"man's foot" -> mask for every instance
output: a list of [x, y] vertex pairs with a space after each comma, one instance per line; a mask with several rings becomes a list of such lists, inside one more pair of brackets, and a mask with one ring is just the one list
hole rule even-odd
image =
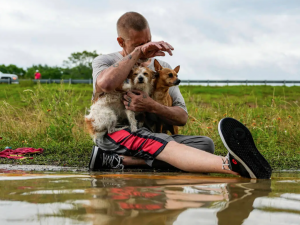
[[218, 130], [222, 140], [225, 146], [229, 152], [225, 160], [229, 162], [224, 162], [225, 165], [228, 165], [229, 169], [240, 174], [243, 177], [251, 178], [268, 179], [271, 177], [272, 170], [269, 164], [266, 160], [260, 153], [257, 149], [253, 140], [252, 136], [250, 132], [243, 124], [236, 120], [232, 118], [223, 118], [219, 123]]
[[123, 158], [117, 154], [114, 153], [101, 150], [99, 147], [95, 146], [93, 146], [93, 147], [89, 164], [89, 169], [93, 171], [95, 170], [110, 169], [123, 169], [124, 167], [123, 163], [122, 165], [122, 160]]

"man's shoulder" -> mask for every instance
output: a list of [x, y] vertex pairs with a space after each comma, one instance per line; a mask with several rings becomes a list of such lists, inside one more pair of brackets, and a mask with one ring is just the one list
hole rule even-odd
[[172, 69], [170, 65], [166, 62], [162, 60], [155, 58], [153, 58], [149, 66], [148, 67], [152, 70], [154, 71], [155, 69], [154, 65], [154, 61], [155, 59], [159, 62], [161, 66], [165, 68], [169, 68]]
[[172, 95], [178, 95], [176, 94], [181, 93], [179, 87], [177, 86], [173, 86], [169, 88], [169, 94]]
[[162, 67], [167, 68], [168, 68], [172, 69], [169, 63], [166, 62], [160, 59], [155, 58], [157, 59], [155, 60], [159, 60], [158, 61]]
[[93, 64], [97, 64], [102, 62], [111, 63], [113, 64], [114, 63], [118, 61], [122, 58], [122, 55], [118, 52], [113, 52], [115, 53], [104, 54], [98, 55], [95, 59], [94, 57]]

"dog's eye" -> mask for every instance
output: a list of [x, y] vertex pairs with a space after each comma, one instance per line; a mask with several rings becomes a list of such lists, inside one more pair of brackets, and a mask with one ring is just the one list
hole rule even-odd
[[132, 74], [135, 76], [136, 76], [139, 74], [137, 73]]
[[170, 78], [174, 76], [172, 75], [174, 74], [170, 73], [168, 74]]
[[145, 74], [145, 76], [149, 74], [145, 73], [147, 72], [143, 73], [144, 76]]

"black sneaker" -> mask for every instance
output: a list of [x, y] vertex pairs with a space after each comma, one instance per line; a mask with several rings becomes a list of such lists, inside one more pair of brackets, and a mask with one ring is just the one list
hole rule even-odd
[[90, 170], [95, 171], [93, 170], [112, 169], [123, 169], [124, 167], [124, 165], [122, 163], [122, 161], [123, 157], [119, 156], [120, 155], [114, 153], [101, 150], [99, 147], [95, 146], [93, 146], [93, 147], [90, 159], [89, 166], [88, 166]]
[[229, 152], [227, 156], [229, 167], [232, 171], [239, 173], [241, 176], [249, 178], [268, 179], [271, 177], [272, 170], [269, 164], [266, 160], [260, 153], [257, 149], [253, 140], [252, 136], [250, 132], [243, 124], [236, 120], [232, 118], [224, 118], [219, 122], [218, 129], [220, 135], [223, 143]]

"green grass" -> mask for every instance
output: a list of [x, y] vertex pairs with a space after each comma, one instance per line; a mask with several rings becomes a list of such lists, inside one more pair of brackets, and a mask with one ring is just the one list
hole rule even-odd
[[[45, 164], [71, 166], [87, 166], [93, 142], [85, 130], [84, 115], [91, 103], [92, 85], [47, 84], [39, 85], [21, 82], [20, 85], [0, 85], [0, 138], [0, 150], [10, 145], [13, 149], [24, 146], [46, 149], [42, 155], [34, 156], [34, 159], [16, 160], [0, 159], [0, 163], [37, 164]], [[219, 120], [227, 116], [235, 118], [246, 124], [252, 133], [258, 148], [274, 169], [300, 169], [300, 125], [300, 109], [299, 105], [300, 97], [300, 87], [296, 86], [291, 87], [277, 86], [226, 86], [222, 87], [204, 86], [179, 86], [185, 99], [189, 113], [189, 120], [186, 126], [180, 129], [180, 134], [193, 135], [204, 135], [210, 137], [214, 140], [217, 154], [225, 155], [226, 151], [217, 132], [217, 125]]]

